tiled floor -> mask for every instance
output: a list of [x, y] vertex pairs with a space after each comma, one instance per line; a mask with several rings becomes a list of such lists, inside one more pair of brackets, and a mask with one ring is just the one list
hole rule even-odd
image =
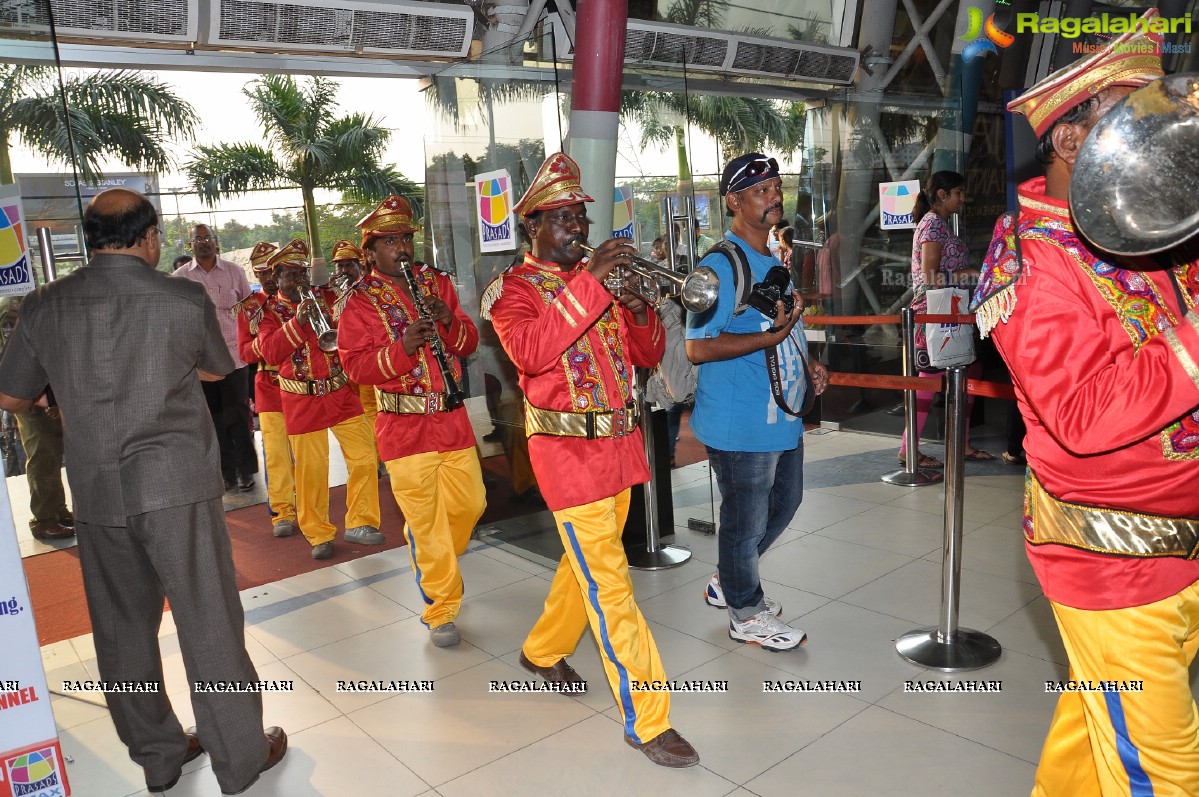
[[[558, 795], [815, 795], [819, 797], [961, 795], [1008, 797], [1027, 794], [1055, 698], [1044, 691], [1045, 680], [1065, 678], [1065, 658], [1047, 605], [1024, 558], [1018, 527], [1023, 474], [999, 466], [970, 464], [967, 473], [961, 625], [990, 633], [1005, 647], [1000, 661], [986, 670], [949, 676], [909, 665], [895, 653], [894, 638], [908, 630], [937, 622], [940, 586], [942, 487], [911, 489], [881, 483], [877, 476], [894, 466], [894, 440], [843, 431], [806, 437], [807, 493], [791, 527], [762, 562], [769, 593], [783, 602], [785, 618], [808, 631], [810, 642], [797, 653], [773, 654], [729, 640], [723, 613], [704, 605], [700, 594], [716, 563], [716, 539], [678, 527], [675, 543], [692, 549], [692, 560], [673, 570], [633, 573], [636, 591], [671, 677], [729, 683], [729, 692], [674, 694], [671, 721], [701, 752], [701, 766], [681, 771], [661, 769], [625, 746], [592, 637], [585, 635], [572, 662], [593, 686], [586, 696], [488, 693], [488, 681], [527, 678], [517, 663], [517, 650], [546, 597], [550, 569], [506, 550], [475, 543], [462, 560], [468, 597], [458, 623], [465, 642], [453, 649], [435, 649], [417, 615], [421, 604], [402, 548], [243, 592], [249, 649], [263, 679], [294, 681], [294, 692], [265, 695], [266, 722], [284, 726], [291, 738], [288, 756], [250, 791], [255, 795], [355, 797]], [[104, 708], [56, 695], [53, 700], [74, 793], [86, 797], [144, 794], [141, 771], [127, 757]], [[50, 685], [96, 673], [92, 640], [84, 636], [43, 648]], [[706, 464], [675, 470], [676, 519], [711, 516]], [[193, 717], [177, 640], [168, 614], [161, 634], [169, 692], [185, 726]], [[999, 694], [905, 694], [904, 681], [979, 678], [1003, 682]], [[337, 693], [337, 679], [433, 680], [432, 693], [398, 695]], [[854, 694], [779, 694], [763, 692], [763, 682], [789, 679], [861, 681]], [[172, 796], [219, 795], [205, 756], [190, 764]]]

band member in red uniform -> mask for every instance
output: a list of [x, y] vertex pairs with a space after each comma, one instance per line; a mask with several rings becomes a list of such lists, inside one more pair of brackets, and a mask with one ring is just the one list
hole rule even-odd
[[530, 254], [491, 283], [483, 295], [483, 318], [490, 318], [499, 339], [515, 365], [525, 397], [525, 423], [533, 469], [548, 508], [552, 509], [565, 550], [542, 613], [522, 647], [521, 666], [555, 684], [583, 684], [581, 677], [566, 663], [588, 623], [598, 643], [607, 676], [620, 711], [626, 743], [643, 751], [655, 764], [681, 768], [699, 763], [698, 753], [669, 725], [669, 692], [638, 689], [638, 685], [667, 678], [652, 635], [635, 601], [621, 536], [629, 506], [630, 486], [650, 480], [632, 391], [634, 366], [651, 367], [661, 361], [665, 332], [656, 314], [631, 293], [622, 293], [618, 302], [603, 283], [615, 266], [629, 263], [637, 250], [617, 238], [599, 244], [588, 262], [577, 244], [585, 242], [590, 227], [583, 202], [593, 201], [582, 190], [577, 163], [558, 152], [543, 164], [526, 193], [516, 205], [533, 248]]
[[[405, 530], [414, 574], [426, 607], [421, 616], [436, 647], [456, 645], [461, 636], [454, 622], [462, 603], [463, 585], [458, 562], [487, 503], [474, 435], [458, 386], [462, 378], [459, 359], [476, 351], [478, 331], [460, 305], [452, 283], [446, 275], [424, 264], [413, 264], [413, 234], [418, 230], [408, 201], [392, 195], [361, 221], [364, 249], [374, 266], [348, 299], [340, 321], [340, 353], [350, 379], [377, 390], [379, 409], [375, 424], [379, 451], [391, 477], [392, 492], [406, 520]], [[409, 276], [420, 293], [421, 311], [414, 301]]]
[[[1199, 641], [1199, 501], [1195, 496], [1199, 473], [1199, 262], [1121, 261], [1097, 248], [1076, 231], [1070, 210], [1075, 165], [1089, 132], [1126, 95], [1162, 75], [1161, 49], [1156, 8], [1137, 25], [1092, 56], [1047, 77], [1007, 106], [1027, 118], [1039, 140], [1037, 152], [1046, 174], [1018, 186], [1019, 214], [999, 220], [976, 294], [976, 319], [984, 335], [989, 332], [1012, 373], [1018, 405], [1027, 426], [1024, 534], [1029, 560], [1051, 605], [1069, 661], [1071, 682], [1081, 688], [1062, 691], [1039, 761], [1033, 796], [1199, 795], [1199, 717], [1189, 680]], [[1149, 116], [1171, 111], [1165, 95], [1144, 91], [1131, 106]], [[1121, 148], [1112, 158], [1137, 157]], [[1142, 166], [1149, 180], [1154, 166]]]
[[[336, 292], [338, 297], [332, 307], [333, 317], [339, 320], [352, 289], [370, 269], [360, 248], [351, 242], [343, 239], [336, 242], [331, 249], [331, 258], [334, 269], [330, 284]], [[356, 388], [370, 427], [374, 431], [377, 412], [377, 405], [374, 386], [366, 384], [357, 384]]]
[[328, 429], [338, 439], [348, 471], [345, 541], [370, 545], [386, 541], [378, 529], [380, 521], [378, 485], [373, 439], [358, 397], [352, 389], [335, 351], [323, 351], [312, 325], [318, 311], [331, 324], [329, 306], [335, 298], [327, 288], [311, 289], [307, 245], [297, 238], [269, 259], [278, 283], [278, 294], [266, 304], [259, 330], [258, 347], [267, 363], [280, 367], [279, 381], [284, 419], [295, 460], [296, 501], [299, 527], [312, 546], [313, 559], [331, 558], [337, 528], [329, 521], [328, 454]]
[[282, 403], [278, 386], [278, 367], [265, 364], [257, 345], [258, 331], [266, 303], [274, 297], [278, 290], [273, 270], [268, 261], [278, 248], [273, 243], [258, 242], [250, 255], [251, 266], [262, 290], [252, 294], [236, 306], [239, 355], [244, 362], [257, 364], [255, 379], [255, 401], [262, 437], [267, 479], [268, 504], [273, 520], [273, 534], [277, 537], [286, 537], [294, 533], [296, 520], [294, 475], [291, 452], [282, 412]]

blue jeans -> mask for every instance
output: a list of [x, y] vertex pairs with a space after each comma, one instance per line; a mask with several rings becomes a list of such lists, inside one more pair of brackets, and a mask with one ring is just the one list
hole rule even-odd
[[706, 448], [722, 499], [719, 530], [719, 579], [731, 617], [741, 622], [766, 609], [760, 581], [758, 560], [781, 534], [800, 506], [803, 488], [803, 439], [794, 450], [779, 452], [731, 452]]

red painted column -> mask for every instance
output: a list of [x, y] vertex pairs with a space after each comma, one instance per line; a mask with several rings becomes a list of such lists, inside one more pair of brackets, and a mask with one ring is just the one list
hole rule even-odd
[[617, 143], [627, 17], [627, 2], [623, 0], [578, 0], [576, 21], [576, 35], [568, 146], [569, 153], [581, 166], [583, 189], [596, 200], [588, 212], [593, 220], [590, 237], [593, 244], [611, 237]]

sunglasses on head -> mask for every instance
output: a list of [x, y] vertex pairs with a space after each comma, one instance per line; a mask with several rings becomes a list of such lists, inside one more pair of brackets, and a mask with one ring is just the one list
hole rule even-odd
[[779, 169], [777, 161], [774, 157], [755, 159], [745, 164], [733, 174], [728, 183], [727, 193], [734, 193], [744, 189], [738, 185], [748, 180], [753, 180], [767, 174], [778, 173]]

